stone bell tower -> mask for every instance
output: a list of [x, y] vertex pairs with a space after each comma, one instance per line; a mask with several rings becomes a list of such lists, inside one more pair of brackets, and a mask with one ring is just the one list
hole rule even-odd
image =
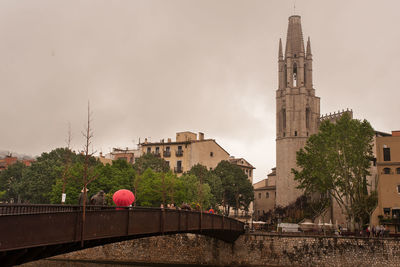
[[289, 19], [286, 42], [285, 54], [283, 54], [281, 39], [279, 43], [279, 86], [276, 92], [276, 202], [276, 206], [285, 206], [293, 202], [302, 194], [301, 190], [296, 188], [297, 184], [294, 180], [294, 176], [291, 172], [291, 169], [296, 167], [296, 152], [305, 145], [308, 137], [318, 131], [318, 122], [320, 115], [320, 98], [316, 96], [312, 81], [312, 58], [310, 38], [308, 38], [307, 47], [305, 51], [301, 23], [301, 17], [297, 15], [292, 15]]

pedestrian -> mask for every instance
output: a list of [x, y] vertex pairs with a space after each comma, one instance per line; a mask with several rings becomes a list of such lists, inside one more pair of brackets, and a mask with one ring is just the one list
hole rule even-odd
[[90, 202], [91, 205], [101, 205], [101, 206], [105, 205], [105, 192], [102, 190], [100, 190], [100, 191], [91, 197]]
[[79, 205], [81, 205], [82, 206], [84, 202], [84, 195], [86, 195], [86, 197], [85, 204], [88, 205], [89, 205], [89, 199], [87, 193], [90, 190], [86, 188], [86, 192], [84, 194], [84, 189], [83, 187], [79, 196]]
[[375, 237], [376, 235], [376, 230], [374, 225], [372, 225], [372, 231], [371, 229], [372, 233], [372, 237]]

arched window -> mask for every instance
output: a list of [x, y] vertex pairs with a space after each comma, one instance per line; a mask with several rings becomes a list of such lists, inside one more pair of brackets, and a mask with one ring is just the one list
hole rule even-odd
[[306, 115], [305, 113], [306, 117], [306, 128], [310, 128], [310, 114], [311, 116], [310, 108], [307, 107], [306, 110]]
[[384, 168], [383, 171], [384, 174], [390, 174], [391, 173], [391, 169], [389, 168]]
[[304, 85], [306, 82], [306, 76], [307, 70], [307, 66], [308, 65], [304, 64]]
[[397, 168], [396, 170], [396, 174], [400, 174], [400, 168]]
[[283, 129], [286, 129], [286, 110], [284, 107], [282, 110], [282, 123]]
[[293, 65], [293, 86], [296, 87], [297, 87], [297, 65], [295, 62]]
[[286, 88], [288, 84], [289, 85], [288, 81], [287, 72], [287, 66], [285, 63], [284, 70], [284, 78], [285, 86]]
[[266, 198], [269, 198], [269, 192], [266, 192]]

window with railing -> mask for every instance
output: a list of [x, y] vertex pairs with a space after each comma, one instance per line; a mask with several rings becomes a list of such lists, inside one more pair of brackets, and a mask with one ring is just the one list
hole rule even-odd
[[163, 152], [163, 156], [166, 157], [170, 157], [171, 155], [170, 148], [168, 145]]
[[182, 146], [178, 146], [178, 150], [176, 152], [176, 156], [178, 157], [183, 156], [183, 151]]

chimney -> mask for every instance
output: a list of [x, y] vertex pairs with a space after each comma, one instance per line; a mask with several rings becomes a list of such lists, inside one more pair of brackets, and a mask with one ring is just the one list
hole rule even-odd
[[392, 136], [400, 136], [400, 130], [395, 130], [397, 131], [392, 131]]
[[204, 140], [204, 133], [200, 132], [199, 132], [198, 136], [199, 134], [199, 139], [200, 141]]
[[171, 143], [171, 138], [168, 138], [168, 143]]
[[148, 143], [147, 138], [145, 138], [145, 142], [143, 143], [147, 144]]

